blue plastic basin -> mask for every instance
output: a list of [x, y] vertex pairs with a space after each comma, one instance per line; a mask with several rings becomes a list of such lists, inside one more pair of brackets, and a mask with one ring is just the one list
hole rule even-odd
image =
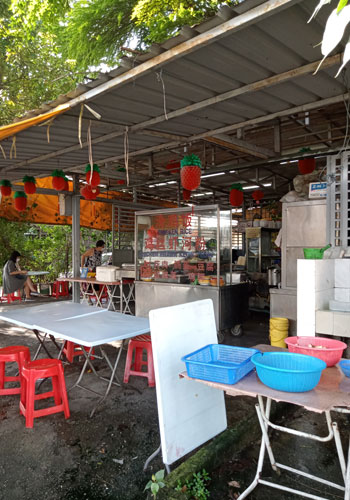
[[350, 360], [341, 360], [339, 363], [339, 365], [343, 373], [348, 377], [350, 377]]
[[256, 367], [257, 373], [260, 380], [266, 385], [274, 389], [287, 392], [304, 392], [312, 390], [319, 382], [322, 372], [327, 366], [325, 362], [315, 357], [305, 355], [286, 352], [269, 352], [267, 353], [257, 353], [252, 358], [252, 362]]

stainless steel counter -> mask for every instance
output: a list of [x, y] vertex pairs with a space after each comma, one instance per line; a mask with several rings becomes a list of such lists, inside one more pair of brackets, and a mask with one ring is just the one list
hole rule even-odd
[[246, 319], [248, 312], [248, 284], [244, 283], [239, 283], [220, 287], [167, 283], [135, 281], [136, 307], [136, 316], [140, 316], [147, 317], [150, 310], [158, 308], [171, 306], [209, 298], [213, 301], [217, 330], [220, 331], [232, 328], [236, 325], [241, 323]]

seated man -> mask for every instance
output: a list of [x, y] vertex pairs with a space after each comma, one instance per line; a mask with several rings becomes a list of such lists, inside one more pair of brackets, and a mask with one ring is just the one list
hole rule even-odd
[[23, 288], [24, 288], [26, 300], [32, 300], [29, 293], [36, 293], [35, 287], [31, 279], [27, 275], [28, 271], [20, 270], [19, 266], [20, 254], [18, 251], [13, 251], [5, 265], [3, 269], [3, 293], [7, 295]]

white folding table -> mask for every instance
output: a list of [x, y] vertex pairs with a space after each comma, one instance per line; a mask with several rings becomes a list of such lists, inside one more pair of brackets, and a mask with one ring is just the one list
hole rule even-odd
[[[39, 353], [43, 346], [46, 351], [44, 343], [47, 335], [54, 339], [63, 339], [89, 348], [88, 352], [81, 350], [85, 356], [85, 362], [77, 380], [71, 388], [78, 387], [91, 391], [91, 389], [79, 384], [89, 364], [95, 375], [107, 381], [108, 385], [104, 394], [98, 393], [101, 397], [91, 414], [92, 416], [97, 406], [107, 397], [113, 382], [121, 353], [121, 348], [124, 340], [150, 332], [149, 319], [122, 314], [71, 302], [60, 302], [52, 304], [46, 304], [25, 308], [17, 308], [0, 314], [0, 319], [33, 330], [37, 336], [40, 344], [35, 356]], [[96, 346], [100, 347], [102, 355], [111, 370], [111, 375], [108, 380], [98, 375], [91, 362], [90, 357], [92, 349]], [[113, 365], [110, 361], [104, 348], [103, 344], [111, 344], [120, 349]]]
[[[255, 478], [249, 487], [236, 500], [244, 500], [259, 483], [268, 486], [300, 496], [317, 500], [328, 500], [323, 497], [287, 487], [271, 481], [263, 480], [262, 473], [264, 459], [266, 452], [272, 469], [276, 471], [280, 469], [305, 477], [334, 488], [344, 494], [344, 500], [350, 500], [350, 444], [348, 451], [348, 456], [346, 461], [344, 454], [337, 422], [331, 417], [331, 412], [341, 412], [348, 413], [350, 406], [350, 378], [345, 377], [339, 367], [335, 366], [324, 370], [319, 384], [311, 391], [300, 393], [292, 393], [279, 391], [272, 389], [260, 382], [255, 371], [253, 371], [235, 384], [231, 385], [189, 378], [186, 372], [181, 373], [180, 376], [225, 391], [228, 396], [249, 396], [258, 398], [258, 402], [255, 406], [262, 434], [259, 456]], [[326, 442], [334, 439], [343, 480], [344, 486], [280, 463], [276, 462], [268, 434], [268, 428], [320, 442]], [[327, 436], [320, 436], [300, 431], [287, 427], [274, 424], [270, 420], [271, 401], [285, 402], [301, 406], [312, 412], [325, 414], [328, 432]], [[260, 345], [255, 348], [262, 350], [275, 350], [268, 346]]]

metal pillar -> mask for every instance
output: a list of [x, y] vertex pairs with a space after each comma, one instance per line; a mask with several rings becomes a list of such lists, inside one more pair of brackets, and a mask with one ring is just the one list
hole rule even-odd
[[[80, 277], [80, 203], [79, 180], [79, 175], [75, 174], [73, 177], [73, 187], [72, 208], [72, 255], [73, 277]], [[79, 283], [73, 283], [73, 293], [72, 298], [73, 302], [78, 303], [80, 302], [80, 287]]]

